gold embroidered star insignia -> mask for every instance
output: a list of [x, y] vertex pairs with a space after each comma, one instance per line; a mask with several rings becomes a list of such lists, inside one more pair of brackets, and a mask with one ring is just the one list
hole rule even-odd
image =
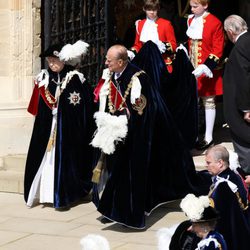
[[75, 107], [76, 104], [80, 104], [81, 96], [80, 98], [80, 93], [76, 93], [74, 90], [74, 92], [69, 94], [71, 95], [67, 98], [71, 101], [69, 103], [74, 105]]

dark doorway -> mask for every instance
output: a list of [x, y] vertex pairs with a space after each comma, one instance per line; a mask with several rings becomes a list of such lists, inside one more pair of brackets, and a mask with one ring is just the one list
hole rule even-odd
[[[42, 23], [42, 30], [41, 34], [42, 40], [42, 50], [47, 48], [51, 44], [59, 42], [65, 43], [73, 43], [80, 39], [81, 39], [90, 44], [89, 52], [80, 68], [89, 82], [93, 85], [98, 81], [102, 70], [105, 53], [111, 42], [112, 35], [111, 22], [109, 13], [112, 9], [109, 3], [109, 0], [44, 0], [42, 3], [41, 15]], [[44, 67], [45, 62], [42, 63]]]

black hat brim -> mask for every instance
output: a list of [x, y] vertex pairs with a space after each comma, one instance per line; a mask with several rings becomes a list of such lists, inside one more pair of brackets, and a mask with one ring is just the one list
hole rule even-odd
[[61, 50], [63, 46], [63, 44], [57, 43], [59, 44], [54, 44], [49, 46], [45, 51], [40, 54], [40, 57], [58, 57], [58, 55]]

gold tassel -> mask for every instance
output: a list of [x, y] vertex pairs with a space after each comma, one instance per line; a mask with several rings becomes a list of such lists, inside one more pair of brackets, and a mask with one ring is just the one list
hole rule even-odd
[[98, 184], [100, 180], [101, 172], [102, 170], [97, 168], [97, 167], [93, 170], [92, 181], [92, 182]]
[[49, 152], [50, 152], [54, 143], [53, 137], [50, 137], [48, 142], [46, 151]]
[[50, 152], [52, 148], [55, 144], [56, 134], [56, 129], [55, 127], [54, 131], [53, 131], [51, 136], [50, 137], [48, 142], [46, 151], [49, 152]]
[[98, 184], [100, 180], [102, 169], [103, 171], [104, 165], [104, 158], [105, 154], [102, 152], [99, 159], [97, 164], [93, 171], [92, 180], [92, 182]]

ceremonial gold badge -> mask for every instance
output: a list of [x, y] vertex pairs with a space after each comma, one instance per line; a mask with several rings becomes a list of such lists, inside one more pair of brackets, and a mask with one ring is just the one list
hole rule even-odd
[[143, 111], [146, 106], [147, 102], [147, 100], [145, 96], [141, 94], [141, 96], [140, 97], [136, 99], [136, 101], [134, 105], [132, 105], [132, 108], [137, 111], [139, 115], [142, 115], [143, 113]]

